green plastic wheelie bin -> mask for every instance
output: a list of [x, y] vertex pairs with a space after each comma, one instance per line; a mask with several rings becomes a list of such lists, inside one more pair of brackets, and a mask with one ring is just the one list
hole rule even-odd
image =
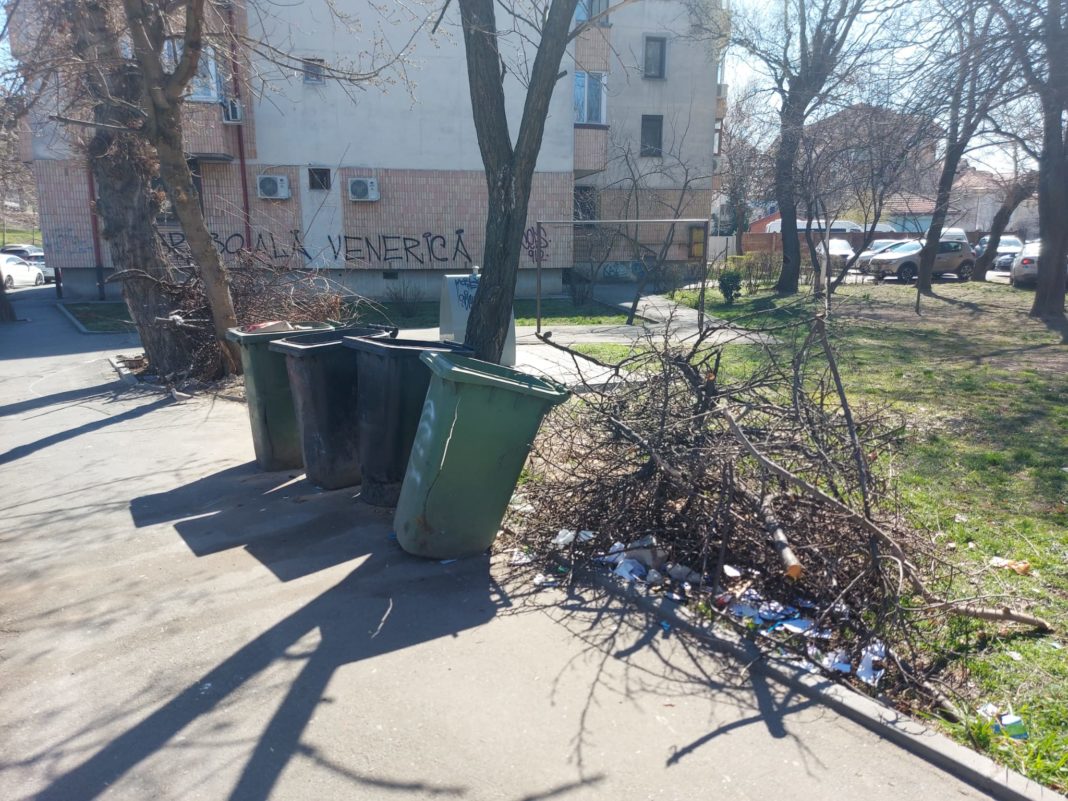
[[269, 350], [285, 354], [307, 479], [323, 489], [336, 489], [360, 484], [361, 478], [358, 448], [359, 440], [357, 401], [359, 379], [357, 351], [343, 345], [344, 336], [374, 337], [396, 337], [398, 328], [376, 325], [364, 325], [283, 338], [270, 343]]
[[319, 321], [287, 324], [254, 325], [228, 329], [227, 338], [240, 346], [246, 394], [256, 460], [262, 470], [269, 471], [295, 468], [302, 465], [300, 440], [284, 354], [273, 352], [268, 347], [271, 341], [302, 333], [333, 330], [333, 326]]
[[567, 400], [570, 392], [561, 385], [502, 366], [452, 354], [428, 352], [420, 357], [433, 373], [399, 497], [394, 522], [398, 542], [409, 554], [445, 560], [484, 552], [494, 540], [543, 417], [553, 406]]

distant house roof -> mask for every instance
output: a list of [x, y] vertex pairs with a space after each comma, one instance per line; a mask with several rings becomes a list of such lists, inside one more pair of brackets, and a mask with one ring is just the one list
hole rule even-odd
[[934, 214], [935, 204], [934, 199], [928, 196], [912, 193], [903, 192], [888, 196], [884, 202], [883, 214], [904, 216], [911, 215], [918, 216]]
[[781, 214], [777, 211], [750, 222], [748, 230], [751, 233], [766, 233], [766, 229], [768, 224], [781, 218]]

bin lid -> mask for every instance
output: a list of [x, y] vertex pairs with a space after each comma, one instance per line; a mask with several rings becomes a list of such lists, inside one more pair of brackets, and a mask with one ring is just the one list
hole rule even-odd
[[334, 326], [327, 323], [314, 321], [304, 322], [296, 322], [280, 321], [264, 325], [260, 324], [231, 328], [227, 330], [227, 339], [233, 341], [244, 344], [259, 341], [279, 339], [304, 333], [333, 330]]
[[504, 389], [544, 399], [554, 404], [562, 402], [570, 396], [570, 391], [563, 386], [549, 379], [536, 377], [508, 367], [452, 353], [425, 352], [420, 357], [436, 375], [449, 381]]
[[372, 324], [339, 328], [330, 331], [322, 331], [285, 337], [274, 341], [269, 345], [270, 350], [293, 356], [300, 357], [342, 347], [343, 338], [347, 336], [362, 337], [395, 337], [398, 331], [396, 327]]
[[422, 352], [454, 352], [467, 355], [473, 355], [473, 350], [462, 344], [458, 343], [433, 340], [423, 340], [396, 338], [371, 338], [347, 336], [343, 339], [345, 346], [361, 351], [404, 358], [418, 358]]

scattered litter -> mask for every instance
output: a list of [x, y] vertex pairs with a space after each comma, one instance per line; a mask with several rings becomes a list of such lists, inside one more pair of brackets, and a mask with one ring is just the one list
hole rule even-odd
[[559, 533], [552, 539], [552, 544], [555, 548], [560, 549], [565, 547], [570, 544], [575, 540], [577, 533], [576, 531], [568, 529], [560, 529]]
[[1031, 572], [1031, 564], [1025, 560], [1012, 560], [996, 556], [990, 559], [989, 564], [991, 567], [1011, 570], [1020, 575], [1025, 575]]
[[768, 601], [761, 604], [759, 607], [760, 616], [767, 621], [776, 621], [796, 615], [797, 609], [791, 607], [787, 607], [776, 601]]
[[626, 549], [645, 548], [650, 548], [656, 546], [656, 540], [654, 535], [647, 535], [639, 539], [628, 544]]
[[734, 598], [733, 593], [725, 592], [716, 596], [712, 601], [717, 608], [722, 609], [728, 605]]
[[997, 706], [989, 702], [978, 708], [977, 712], [983, 719], [992, 720], [998, 716], [999, 710]]
[[182, 402], [180, 401], [191, 399], [193, 396], [187, 393], [181, 392], [176, 389], [172, 388], [171, 390], [171, 394], [175, 401]]
[[616, 564], [623, 559], [626, 547], [623, 543], [616, 541], [609, 549], [606, 554], [598, 558], [598, 561], [610, 564]]
[[582, 530], [578, 532], [577, 538], [579, 542], [588, 542], [594, 538], [594, 532], [589, 530]]
[[955, 523], [967, 523], [969, 519], [966, 515], [960, 513], [956, 513], [954, 519]]
[[550, 587], [557, 586], [559, 582], [556, 578], [549, 577], [539, 573], [539, 574], [534, 577], [533, 582], [536, 587]]
[[456, 562], [458, 560], [456, 559], [447, 559], [443, 560], [440, 560], [439, 564], [444, 565], [448, 565]]
[[1060, 642], [1056, 641], [1050, 641], [1049, 643], [1052, 648], [1056, 650], [1060, 650], [1064, 647]]
[[738, 602], [730, 605], [728, 608], [729, 613], [736, 617], [753, 620], [758, 624], [763, 622], [760, 616], [759, 610], [754, 606], [748, 603], [742, 602]]
[[794, 602], [797, 607], [803, 609], [817, 609], [817, 604], [810, 600], [806, 599], [800, 598], [796, 598]]
[[565, 566], [561, 565], [556, 568], [557, 573], [563, 574], [567, 574], [569, 572], [569, 568]]
[[678, 593], [674, 592], [669, 592], [664, 595], [664, 597], [670, 600], [680, 603], [684, 602], [686, 600], [684, 596]]
[[725, 577], [732, 579], [740, 578], [743, 574], [739, 569], [731, 565], [724, 564], [723, 567], [723, 573]]
[[969, 549], [975, 549], [978, 545], [974, 542], [968, 542], [967, 547]]
[[666, 636], [670, 634], [671, 630], [671, 625], [665, 621], [661, 621], [660, 626]]
[[629, 558], [624, 558], [618, 563], [614, 572], [621, 577], [629, 581], [643, 578], [647, 572], [646, 566], [637, 560]]
[[794, 618], [796, 619], [784, 620], [773, 626], [770, 630], [781, 628], [791, 633], [798, 634], [804, 634], [815, 626], [814, 621], [802, 618]]
[[828, 670], [845, 674], [851, 673], [852, 668], [848, 653], [844, 650], [839, 650], [834, 653], [825, 655], [820, 661], [821, 666]]
[[1018, 662], [1023, 661], [1023, 656], [1019, 652], [1013, 651], [1007, 651], [1006, 654], [1013, 660]]
[[957, 543], [953, 542], [948, 542], [946, 545], [947, 550], [956, 550], [957, 548]]
[[1013, 739], [1018, 740], [1027, 740], [1029, 735], [1023, 720], [1019, 716], [1012, 714], [1002, 714], [999, 718], [1001, 732]]
[[534, 561], [531, 555], [520, 550], [516, 549], [513, 553], [510, 563], [512, 565], [525, 565], [530, 564]]
[[674, 580], [679, 581], [689, 581], [693, 582], [700, 581], [701, 577], [698, 573], [687, 566], [675, 563], [677, 564], [668, 564], [665, 568], [666, 573]]
[[886, 653], [885, 645], [877, 640], [866, 646], [862, 653], [860, 665], [857, 667], [856, 674], [861, 680], [873, 687], [877, 686], [885, 671], [884, 661]]
[[661, 573], [654, 569], [650, 569], [646, 575], [645, 579], [648, 584], [655, 586], [661, 584], [663, 581], [663, 577]]

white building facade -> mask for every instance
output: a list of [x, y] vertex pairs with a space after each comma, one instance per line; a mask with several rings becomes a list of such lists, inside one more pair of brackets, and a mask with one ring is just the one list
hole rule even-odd
[[[348, 20], [379, 20], [370, 0], [306, 0], [301, 3], [223, 6], [216, 21], [269, 46], [245, 53], [221, 43], [210, 49], [185, 106], [185, 143], [210, 232], [225, 260], [234, 260], [243, 251], [271, 264], [315, 268], [368, 297], [387, 298], [399, 288], [428, 297], [437, 296], [441, 275], [481, 265], [487, 198], [484, 172], [474, 128], [458, 8], [452, 3], [435, 34], [425, 22], [399, 17], [355, 32], [330, 10], [341, 6]], [[578, 17], [592, 15], [595, 22], [572, 42], [554, 92], [534, 178], [528, 222], [590, 216], [589, 197], [597, 193], [595, 215], [666, 216], [683, 188], [686, 197], [674, 217], [708, 217], [723, 96], [714, 45], [692, 38], [689, 4], [672, 0], [641, 0], [614, 11], [605, 0], [583, 0]], [[84, 153], [61, 126], [41, 116], [30, 121], [22, 152], [36, 176], [46, 259], [62, 270], [68, 296], [96, 295], [98, 276], [115, 268], [91, 211], [94, 189]], [[525, 95], [521, 70], [533, 59], [520, 35], [501, 36], [511, 134], [516, 135]], [[548, 229], [549, 245], [543, 250], [544, 290], [553, 293], [576, 258], [573, 229], [559, 225]], [[403, 69], [386, 73], [393, 78], [358, 86], [336, 79], [367, 67], [369, 52], [400, 49], [417, 32]], [[160, 219], [160, 237], [179, 252], [185, 238], [174, 220]], [[524, 257], [517, 295], [531, 294], [533, 259]], [[680, 233], [679, 254], [693, 243]]]

